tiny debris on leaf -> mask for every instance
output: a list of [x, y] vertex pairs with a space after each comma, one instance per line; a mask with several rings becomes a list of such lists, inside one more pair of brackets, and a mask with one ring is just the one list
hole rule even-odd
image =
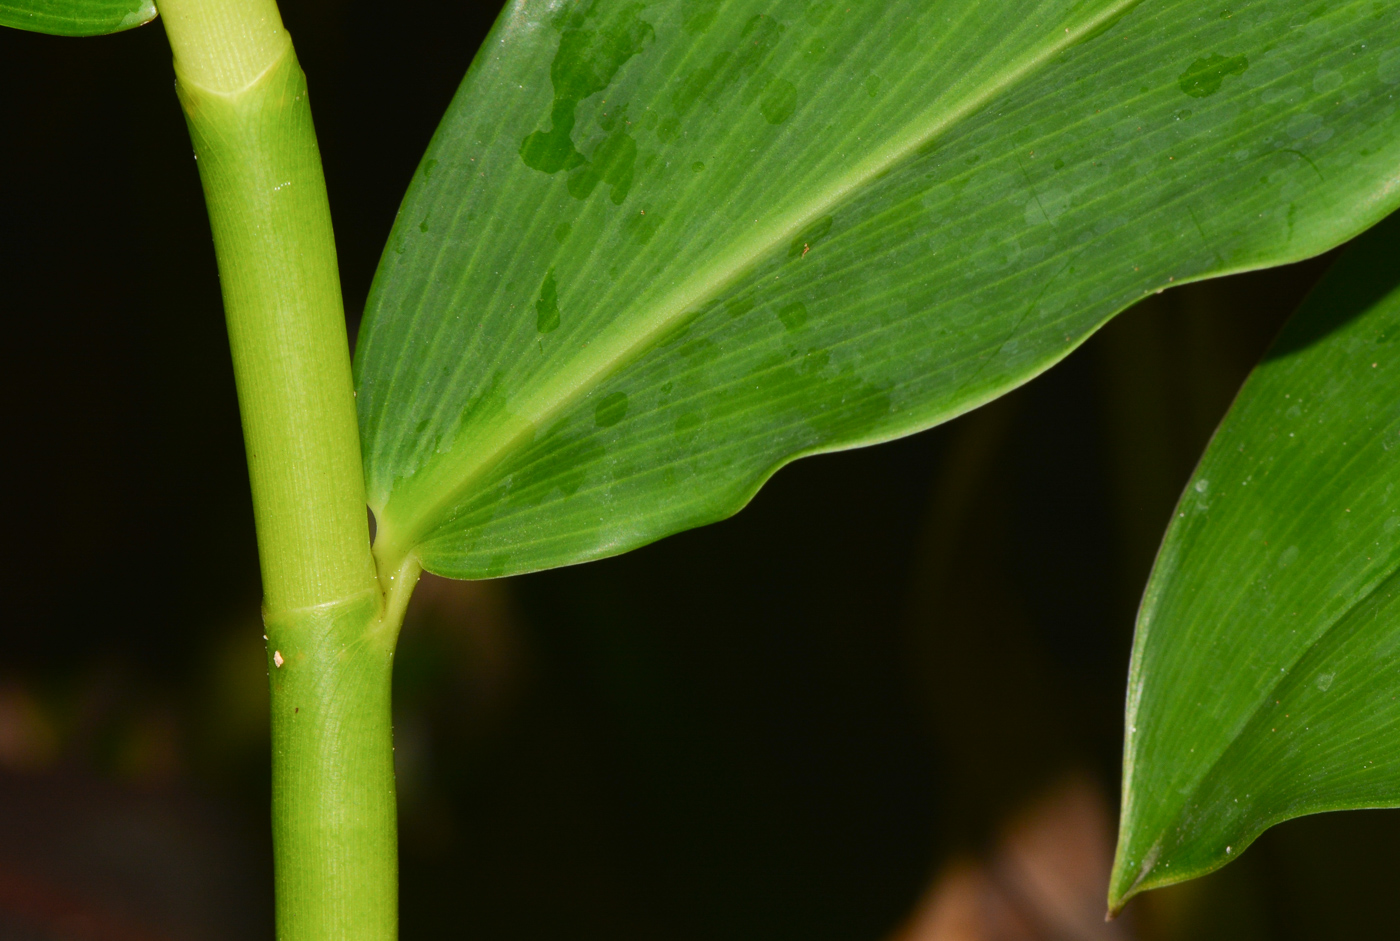
[[283, 665], [284, 659], [279, 651], [274, 651], [273, 661], [276, 667], [279, 668]]

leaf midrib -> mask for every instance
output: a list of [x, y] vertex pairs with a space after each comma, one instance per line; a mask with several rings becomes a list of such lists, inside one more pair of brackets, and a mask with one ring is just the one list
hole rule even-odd
[[532, 441], [538, 429], [597, 388], [610, 375], [636, 357], [749, 270], [756, 261], [788, 242], [859, 190], [971, 116], [1100, 27], [1126, 14], [1144, 0], [1119, 0], [1077, 26], [1053, 27], [1054, 40], [1020, 58], [948, 106], [934, 105], [883, 146], [788, 213], [742, 241], [703, 270], [692, 275], [653, 305], [653, 314], [619, 325], [611, 325], [589, 343], [585, 354], [570, 359], [522, 402], [515, 402], [485, 437], [479, 437], [465, 462], [449, 459], [482, 430], [468, 426], [460, 429], [449, 447], [428, 461], [413, 477], [403, 481], [376, 514], [381, 524], [375, 550], [384, 560], [397, 560], [415, 549], [441, 518], [482, 476], [522, 444]]

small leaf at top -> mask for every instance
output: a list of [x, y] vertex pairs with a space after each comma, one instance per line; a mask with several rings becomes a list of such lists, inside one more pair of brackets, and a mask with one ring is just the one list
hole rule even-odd
[[38, 32], [66, 36], [95, 36], [127, 30], [149, 22], [156, 17], [157, 11], [153, 0], [0, 0], [0, 25]]
[[801, 456], [882, 441], [935, 425], [1000, 395], [1057, 362], [1111, 316], [1143, 295], [1183, 281], [1299, 259], [1351, 238], [1400, 202], [1393, 175], [1400, 162], [1400, 5], [1341, 0], [1323, 9], [1302, 0], [1249, 0], [1226, 14], [1202, 0], [566, 0], [512, 0], [472, 66], [414, 177], [370, 294], [355, 365], [368, 490], [385, 564], [413, 552], [435, 573], [480, 578], [601, 558], [736, 512], [780, 465]]
[[1114, 909], [1138, 892], [1202, 875], [1236, 858], [1265, 828], [1292, 817], [1334, 809], [1400, 806], [1400, 446], [1400, 214], [1363, 237], [1311, 295], [1244, 386], [1184, 493], [1159, 555], [1139, 615], [1129, 683], [1121, 829], [1110, 897]]

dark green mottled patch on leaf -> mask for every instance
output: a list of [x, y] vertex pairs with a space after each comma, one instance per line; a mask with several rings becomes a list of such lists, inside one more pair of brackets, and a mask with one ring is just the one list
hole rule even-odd
[[1227, 58], [1217, 53], [1206, 57], [1197, 59], [1178, 77], [1178, 84], [1182, 92], [1194, 98], [1205, 98], [1218, 92], [1227, 76], [1241, 76], [1249, 67], [1248, 58], [1243, 54]]
[[611, 188], [611, 201], [619, 206], [625, 199], [632, 184], [637, 153], [637, 146], [633, 138], [623, 131], [617, 131], [597, 146], [590, 161], [577, 169], [570, 175], [568, 185], [569, 193], [577, 199], [587, 199], [599, 182], [606, 182]]
[[683, 0], [682, 7], [683, 26], [686, 32], [692, 35], [704, 33], [714, 21], [718, 12], [720, 0]]
[[793, 302], [779, 309], [777, 313], [778, 318], [789, 331], [797, 330], [807, 322], [808, 316], [808, 310], [802, 302]]
[[785, 122], [795, 110], [797, 102], [797, 90], [795, 85], [785, 79], [777, 79], [769, 87], [763, 97], [760, 107], [761, 112], [768, 123], [776, 125]]
[[674, 424], [674, 431], [677, 437], [689, 441], [693, 441], [701, 426], [703, 420], [697, 412], [684, 412], [677, 417]]
[[595, 408], [595, 424], [600, 427], [610, 427], [619, 423], [627, 413], [628, 407], [628, 398], [624, 392], [614, 392], [600, 400]]
[[550, 268], [542, 284], [540, 295], [535, 304], [537, 315], [537, 328], [540, 333], [548, 333], [558, 328], [560, 324], [560, 313], [557, 301], [557, 285], [554, 268]]
[[640, 52], [654, 37], [653, 27], [638, 17], [643, 4], [632, 4], [617, 9], [600, 22], [593, 22], [598, 4], [592, 4], [583, 12], [569, 17], [550, 70], [554, 96], [548, 131], [536, 131], [523, 138], [519, 154], [528, 167], [551, 174], [579, 166], [587, 162], [572, 140], [578, 103], [609, 86], [623, 64]]

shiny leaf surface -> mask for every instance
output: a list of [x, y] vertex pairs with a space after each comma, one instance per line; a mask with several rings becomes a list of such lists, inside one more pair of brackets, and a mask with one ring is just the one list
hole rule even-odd
[[1291, 817], [1333, 809], [1400, 805], [1400, 363], [1400, 220], [1397, 215], [1367, 235], [1338, 264], [1298, 312], [1242, 390], [1186, 490], [1157, 560], [1139, 615], [1128, 696], [1123, 815], [1111, 897], [1115, 906], [1136, 892], [1204, 874], [1236, 857], [1267, 827]]
[[1172, 283], [1305, 257], [1355, 235], [1396, 205], [1395, 169], [1400, 163], [1400, 6], [1363, 1], [1334, 4], [1136, 0], [671, 0], [515, 1], [508, 6], [468, 74], [412, 182], [378, 272], [361, 331], [356, 367], [367, 480], [383, 563], [416, 552], [430, 571], [461, 577], [493, 576], [600, 558], [736, 512], [780, 465], [802, 455], [868, 444], [924, 429], [984, 403], [1051, 366], [1126, 304]]
[[0, 26], [8, 26], [37, 32], [68, 36], [92, 36], [117, 32], [143, 25], [156, 17], [157, 11], [153, 0], [0, 0]]

